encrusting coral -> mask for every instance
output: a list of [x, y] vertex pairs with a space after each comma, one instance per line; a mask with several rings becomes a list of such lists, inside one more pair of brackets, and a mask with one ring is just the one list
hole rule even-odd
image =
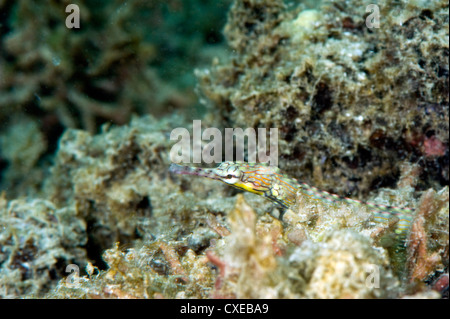
[[[175, 110], [189, 114], [197, 102], [194, 91], [195, 77], [186, 65], [206, 65], [221, 48], [220, 21], [226, 18], [221, 6], [227, 6], [228, 0], [219, 5], [206, 1], [135, 1], [124, 3], [120, 1], [110, 1], [103, 3], [88, 1], [78, 1], [80, 24], [80, 29], [69, 29], [65, 23], [70, 12], [65, 12], [68, 1], [37, 2], [5, 0], [0, 2], [0, 111], [0, 136], [17, 125], [16, 118], [26, 117], [32, 129], [38, 130], [43, 139], [44, 152], [38, 152], [35, 147], [29, 149], [37, 151], [29, 158], [40, 156], [41, 161], [36, 166], [36, 174], [43, 174], [36, 181], [44, 179], [44, 166], [54, 154], [58, 140], [66, 128], [81, 128], [93, 133], [98, 132], [103, 123], [127, 124], [133, 114], [144, 114], [163, 115]], [[35, 191], [33, 187], [26, 188], [26, 183], [16, 184], [21, 175], [25, 181], [31, 171], [12, 165], [11, 157], [0, 148], [0, 172], [3, 176], [0, 186], [11, 191], [11, 196]], [[200, 10], [207, 10], [209, 15], [198, 15]], [[180, 25], [184, 29], [180, 35]]]
[[[370, 214], [364, 207], [311, 200], [300, 193], [281, 219], [271, 203], [251, 193], [241, 193], [214, 181], [191, 176], [172, 176], [169, 171], [170, 133], [175, 127], [191, 127], [179, 116], [136, 116], [125, 126], [103, 125], [97, 134], [75, 129], [64, 130], [42, 190], [11, 200], [7, 190], [0, 198], [0, 271], [0, 297], [95, 298], [438, 298], [448, 290], [449, 213], [448, 166], [448, 50], [448, 2], [428, 1], [420, 9], [416, 2], [380, 2], [383, 27], [375, 30], [365, 27], [365, 5], [352, 1], [324, 1], [321, 6], [313, 9], [284, 5], [282, 1], [240, 0], [233, 3], [224, 33], [234, 53], [228, 62], [215, 61], [210, 70], [197, 71], [202, 101], [217, 108], [209, 111], [204, 123], [235, 127], [278, 127], [280, 131], [280, 167], [289, 174], [319, 188], [385, 205], [404, 206], [414, 209], [411, 227], [402, 238], [396, 237], [396, 218], [381, 225], [370, 222]], [[88, 77], [88, 86], [110, 87], [108, 69], [125, 72], [118, 60], [132, 58], [137, 39], [111, 44], [115, 49], [94, 67], [98, 76]], [[30, 171], [39, 161], [46, 146], [34, 125], [21, 132], [26, 138], [15, 145], [18, 149], [35, 140], [33, 155], [23, 158], [13, 149], [4, 148], [5, 139], [20, 135], [14, 129], [2, 131], [2, 150], [11, 163], [24, 163]], [[27, 33], [13, 34], [7, 40], [7, 52], [23, 52]], [[74, 92], [65, 92], [74, 104], [92, 105]], [[65, 66], [68, 60], [54, 61], [47, 57], [44, 64], [54, 64], [48, 72], [56, 72], [57, 64]], [[3, 70], [7, 66], [0, 62], [0, 71], [8, 73], [15, 84], [21, 74]], [[69, 276], [67, 268], [74, 265], [80, 270], [78, 276]], [[55, 94], [44, 95], [39, 100], [48, 106]], [[130, 102], [124, 89], [117, 99]], [[21, 7], [24, 11], [32, 5], [24, 2]]]
[[84, 247], [87, 240], [85, 223], [77, 217], [74, 209], [70, 207], [58, 208], [50, 201], [41, 199], [19, 199], [7, 201], [4, 195], [0, 197], [0, 289], [0, 298], [16, 298], [22, 296], [30, 296], [41, 297], [52, 288], [61, 277], [66, 275], [64, 272], [67, 265], [85, 263], [86, 255]]
[[108, 121], [120, 124], [128, 123], [132, 113], [144, 114], [151, 111], [155, 114], [164, 112], [171, 106], [180, 109], [195, 102], [193, 92], [186, 92], [192, 85], [186, 75], [172, 75], [174, 85], [161, 79], [159, 68], [168, 69], [165, 63], [170, 63], [174, 73], [185, 64], [206, 59], [207, 54], [200, 56], [191, 52], [192, 42], [201, 47], [220, 42], [219, 25], [212, 25], [212, 21], [216, 22], [224, 18], [219, 6], [213, 6], [209, 3], [201, 5], [218, 19], [196, 17], [199, 21], [187, 28], [183, 34], [188, 40], [178, 35], [174, 30], [185, 21], [192, 21], [190, 15], [196, 12], [191, 1], [136, 1], [128, 3], [113, 1], [104, 4], [81, 1], [77, 3], [80, 14], [80, 29], [71, 29], [65, 26], [66, 16], [64, 3], [54, 2], [47, 4], [36, 2], [6, 0], [0, 3], [2, 14], [0, 62], [1, 77], [0, 88], [0, 120], [4, 121], [13, 113], [20, 114], [24, 112], [45, 119], [48, 125], [61, 125], [67, 128], [82, 128], [95, 133], [101, 124]]
[[[186, 241], [156, 240], [148, 242], [141, 247], [119, 250], [118, 246], [105, 252], [103, 257], [110, 267], [94, 276], [86, 276], [80, 279], [77, 287], [68, 286], [66, 281], [61, 281], [57, 290], [49, 296], [55, 297], [124, 298], [295, 298], [388, 298], [406, 296], [406, 292], [423, 293], [422, 297], [435, 298], [440, 295], [421, 286], [413, 286], [402, 284], [402, 280], [393, 271], [388, 251], [376, 244], [368, 234], [362, 233], [358, 234], [351, 226], [328, 230], [320, 241], [316, 241], [307, 236], [297, 234], [293, 236], [292, 228], [299, 225], [290, 223], [291, 230], [278, 220], [268, 215], [259, 215], [246, 201], [242, 195], [237, 195], [235, 207], [228, 214], [226, 220], [220, 222], [215, 219], [211, 223], [211, 228], [229, 227], [229, 231], [218, 232], [219, 236], [212, 240], [206, 251], [195, 252], [185, 246]], [[448, 251], [448, 231], [446, 248]], [[448, 204], [444, 210], [448, 212]]]
[[[423, 282], [437, 270], [443, 269], [448, 248], [448, 188], [436, 193], [426, 193], [417, 207], [422, 207], [418, 216], [428, 216], [424, 232], [412, 232], [406, 258], [393, 260], [392, 250], [372, 235], [378, 231], [376, 227], [364, 224], [366, 213], [355, 208], [324, 204], [321, 218], [311, 223], [301, 219], [301, 209], [305, 213], [311, 208], [298, 206], [299, 211], [288, 211], [282, 222], [270, 215], [272, 205], [254, 194], [231, 195], [230, 191], [218, 183], [199, 178], [192, 184], [189, 176], [174, 180], [168, 176], [170, 142], [163, 138], [177, 122], [176, 117], [163, 121], [145, 117], [134, 119], [128, 127], [104, 127], [102, 134], [94, 136], [79, 130], [68, 130], [61, 140], [58, 155], [45, 189], [48, 200], [32, 200], [34, 207], [28, 214], [37, 216], [38, 201], [43, 203], [47, 214], [61, 216], [56, 212], [66, 213], [66, 218], [57, 218], [58, 229], [79, 224], [78, 230], [66, 229], [61, 233], [75, 237], [69, 241], [61, 238], [62, 250], [55, 240], [48, 251], [56, 262], [46, 266], [58, 274], [43, 287], [35, 284], [49, 278], [37, 276], [9, 284], [8, 296], [46, 296], [52, 298], [212, 298], [227, 297], [250, 298], [382, 298], [424, 293], [426, 297], [436, 297]], [[411, 194], [419, 171], [406, 165], [403, 169], [400, 190], [383, 190], [374, 201], [392, 203], [392, 197], [413, 205]], [[41, 231], [30, 228], [33, 224], [23, 217], [16, 220], [24, 226], [24, 233], [32, 237], [36, 234], [60, 236], [61, 232], [52, 233], [52, 222], [40, 223]], [[79, 278], [68, 280], [65, 266], [75, 263], [81, 270]], [[8, 207], [4, 201], [4, 224], [11, 224], [11, 212], [20, 209], [11, 201]], [[17, 260], [28, 249], [18, 245], [16, 253], [4, 259]], [[31, 253], [21, 264], [33, 264], [36, 257]], [[22, 285], [41, 287], [20, 291]], [[17, 275], [21, 274], [19, 266], [11, 266]], [[379, 277], [369, 277], [375, 270]], [[1, 265], [9, 269], [10, 261]], [[46, 242], [40, 237], [35, 243]], [[336, 222], [331, 216], [339, 216]]]
[[[68, 131], [62, 140], [57, 162], [53, 171], [55, 178], [47, 187], [56, 203], [74, 202], [80, 215], [91, 223], [88, 241], [99, 243], [98, 254], [120, 240], [120, 245], [103, 253], [104, 266], [97, 261], [98, 269], [87, 276], [82, 276], [75, 287], [63, 279], [56, 290], [50, 293], [48, 297], [123, 298], [204, 298], [212, 297], [269, 298], [374, 298], [403, 296], [409, 289], [414, 293], [427, 290], [426, 286], [409, 287], [407, 274], [394, 270], [389, 250], [371, 236], [378, 228], [363, 226], [368, 214], [355, 208], [323, 205], [321, 218], [312, 223], [301, 220], [301, 212], [287, 212], [282, 222], [267, 214], [271, 209], [262, 199], [250, 194], [222, 198], [227, 192], [214, 182], [201, 179], [189, 184], [182, 181], [178, 186], [169, 179], [161, 179], [161, 174], [167, 174], [169, 144], [160, 135], [168, 131], [174, 120], [163, 122], [148, 117], [134, 120], [130, 126], [102, 130], [103, 134], [92, 137], [81, 131]], [[449, 189], [443, 189], [432, 202], [437, 200], [433, 214], [440, 216], [426, 235], [431, 246], [426, 248], [427, 253], [444, 257], [448, 247], [448, 205], [444, 204]], [[399, 203], [413, 204], [411, 195], [419, 170], [405, 166], [401, 180], [402, 189], [381, 192], [377, 201], [390, 203], [393, 194]], [[365, 283], [372, 270], [381, 276], [374, 280], [372, 289]], [[438, 261], [425, 271], [426, 277], [442, 265]], [[299, 206], [305, 213], [312, 208]], [[138, 215], [139, 209], [143, 210], [143, 216]], [[405, 258], [397, 262], [407, 263]], [[442, 237], [436, 242], [437, 234]]]
[[419, 189], [438, 188], [448, 184], [449, 159], [448, 142], [449, 103], [448, 60], [449, 44], [448, 1], [382, 1], [377, 3], [381, 15], [379, 28], [368, 28], [365, 21], [369, 14], [366, 10], [371, 1], [324, 1], [315, 9], [285, 5], [282, 0], [243, 0], [233, 2], [224, 32], [232, 52], [230, 59], [223, 61], [217, 60], [209, 69], [198, 69], [199, 89], [206, 104], [215, 115], [212, 121], [216, 127], [274, 127], [279, 129], [280, 166], [290, 175], [322, 189], [363, 199], [370, 191], [379, 187], [392, 187], [399, 179], [401, 162], [419, 163], [423, 169]]
[[47, 142], [37, 123], [28, 117], [23, 116], [14, 118], [4, 132], [0, 133], [0, 148], [1, 156], [9, 165], [8, 169], [3, 172], [2, 180], [9, 181], [6, 183], [9, 197], [14, 198], [18, 196], [23, 192], [39, 194], [41, 183], [44, 177], [44, 170], [38, 164], [41, 157], [45, 152], [47, 148]]

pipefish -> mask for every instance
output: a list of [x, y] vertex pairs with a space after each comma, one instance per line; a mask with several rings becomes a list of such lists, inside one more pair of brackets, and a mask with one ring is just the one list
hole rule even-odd
[[221, 163], [217, 168], [205, 168], [185, 166], [172, 163], [169, 169], [172, 173], [188, 175], [194, 175], [220, 181], [239, 189], [263, 196], [273, 202], [279, 207], [283, 209], [292, 209], [296, 201], [297, 196], [306, 196], [312, 199], [318, 200], [333, 204], [342, 202], [354, 205], [365, 205], [374, 215], [374, 221], [377, 223], [386, 223], [393, 218], [398, 218], [394, 231], [398, 234], [404, 234], [411, 227], [413, 210], [411, 208], [403, 207], [390, 206], [361, 201], [342, 196], [324, 191], [290, 177], [286, 174], [282, 174], [278, 167], [257, 163], [235, 162], [228, 161]]

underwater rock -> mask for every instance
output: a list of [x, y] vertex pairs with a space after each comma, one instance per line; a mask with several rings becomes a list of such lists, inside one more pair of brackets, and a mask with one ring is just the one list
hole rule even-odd
[[0, 298], [42, 297], [51, 290], [62, 276], [66, 276], [65, 265], [76, 264], [80, 265], [85, 264], [86, 256], [84, 246], [87, 240], [86, 231], [86, 224], [76, 216], [74, 208], [57, 208], [51, 201], [39, 199], [18, 199], [7, 201], [3, 195], [0, 199], [0, 291]]
[[[228, 61], [215, 60], [210, 70], [197, 70], [201, 100], [209, 104], [205, 125], [220, 127], [278, 127], [280, 131], [280, 167], [289, 174], [319, 188], [347, 196], [363, 198], [382, 205], [415, 208], [410, 228], [402, 240], [387, 245], [386, 237], [392, 239], [398, 219], [375, 226], [367, 208], [297, 196], [297, 203], [279, 219], [281, 212], [263, 198], [212, 181], [191, 176], [172, 176], [169, 171], [170, 131], [176, 127], [189, 127], [180, 115], [157, 118], [150, 116], [135, 117], [125, 126], [103, 125], [95, 136], [86, 130], [66, 129], [60, 140], [44, 186], [30, 196], [11, 199], [6, 191], [0, 198], [0, 275], [1, 297], [94, 298], [438, 298], [448, 283], [448, 186], [448, 143], [448, 4], [442, 1], [403, 3], [381, 2], [382, 28], [367, 29], [365, 7], [354, 1], [324, 1], [320, 7], [285, 5], [283, 1], [245, 0], [233, 2], [224, 35], [233, 51]], [[174, 91], [165, 90], [161, 99], [155, 94], [163, 85], [149, 91], [148, 84], [159, 81], [153, 72], [135, 61], [139, 58], [153, 59], [154, 47], [146, 47], [128, 28], [102, 43], [91, 64], [82, 73], [83, 85], [68, 60], [79, 55], [87, 40], [83, 32], [65, 49], [65, 36], [57, 33], [51, 44], [63, 54], [56, 55], [27, 38], [36, 39], [30, 26], [10, 32], [0, 53], [16, 57], [12, 70], [0, 59], [0, 71], [5, 73], [7, 95], [0, 95], [0, 105], [24, 105], [34, 99], [45, 108], [45, 123], [63, 123], [64, 128], [82, 126], [93, 133], [104, 120], [125, 124], [133, 110], [184, 108]], [[37, 125], [29, 125], [24, 140], [3, 150], [3, 160], [33, 169], [45, 154], [50, 133]], [[140, 4], [127, 5], [110, 17], [114, 23], [102, 29], [102, 34], [116, 31]], [[69, 265], [76, 265], [81, 273], [70, 281], [65, 271]], [[22, 91], [8, 90], [22, 81], [22, 75], [28, 79]], [[2, 131], [2, 139], [17, 136], [13, 129]], [[33, 148], [22, 154], [20, 148], [32, 140]], [[37, 5], [23, 3], [24, 12]], [[101, 101], [112, 92], [112, 100]], [[175, 98], [166, 104], [164, 97]], [[110, 12], [107, 4], [101, 11]], [[32, 97], [36, 89], [42, 94]]]
[[39, 193], [41, 188], [44, 177], [44, 169], [37, 164], [47, 149], [47, 144], [45, 138], [41, 132], [38, 125], [35, 121], [28, 117], [23, 116], [14, 118], [10, 126], [7, 126], [6, 130], [0, 134], [0, 158], [4, 160], [7, 166], [2, 170], [0, 170], [1, 176], [0, 185], [7, 185], [6, 190], [9, 196], [13, 198], [25, 193], [29, 195]]
[[[76, 4], [79, 8], [81, 28], [72, 30], [65, 25], [67, 14], [64, 10], [68, 3], [60, 2], [46, 3], [8, 0], [0, 2], [1, 21], [0, 30], [0, 134], [13, 130], [21, 130], [21, 126], [12, 119], [23, 117], [33, 121], [38, 132], [35, 137], [42, 136], [42, 141], [29, 148], [30, 152], [41, 146], [49, 162], [54, 154], [59, 139], [66, 128], [79, 128], [96, 134], [104, 123], [125, 124], [130, 121], [132, 114], [166, 115], [173, 111], [190, 114], [197, 101], [194, 91], [195, 81], [190, 65], [207, 66], [214, 55], [221, 53], [223, 40], [220, 32], [229, 0], [218, 3], [210, 1], [134, 1], [130, 2], [114, 1], [103, 3], [81, 1]], [[2, 175], [10, 175], [1, 180], [0, 187], [8, 191], [11, 197], [28, 194], [41, 186], [30, 187], [27, 182], [33, 183], [27, 173], [20, 169], [10, 169]], [[45, 161], [36, 164], [33, 173], [36, 181], [45, 179], [44, 173], [50, 165]], [[9, 158], [1, 157], [0, 170], [8, 164]], [[34, 160], [37, 153], [27, 158], [28, 163]], [[22, 177], [26, 182], [16, 183]], [[209, 14], [201, 14], [205, 9]]]
[[383, 249], [373, 247], [369, 239], [352, 231], [342, 230], [329, 233], [321, 244], [307, 242], [294, 250], [289, 258], [290, 267], [298, 270], [297, 276], [301, 276], [305, 283], [304, 291], [306, 298], [336, 299], [379, 298], [395, 297], [398, 293], [399, 283], [390, 269], [387, 254]]
[[210, 68], [196, 71], [200, 83], [199, 88], [206, 106], [216, 115], [213, 122], [219, 127], [276, 127], [280, 130], [279, 151], [279, 164], [285, 172], [312, 185], [338, 194], [363, 198], [371, 191], [380, 187], [393, 187], [398, 180], [402, 163], [419, 163], [423, 171], [419, 188], [424, 190], [430, 187], [438, 189], [448, 184], [449, 142], [448, 21], [448, 1], [395, 3], [387, 1], [378, 2], [382, 22], [379, 28], [368, 28], [365, 23], [367, 1], [323, 1], [321, 5], [313, 9], [300, 5], [285, 6], [282, 1], [248, 0], [233, 2], [224, 32], [232, 52], [227, 60], [217, 60]]

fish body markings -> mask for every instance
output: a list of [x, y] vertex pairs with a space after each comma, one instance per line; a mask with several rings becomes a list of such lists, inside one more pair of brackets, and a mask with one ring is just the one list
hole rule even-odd
[[263, 196], [267, 198], [283, 209], [287, 209], [292, 208], [296, 201], [298, 192], [311, 199], [317, 200], [332, 204], [342, 202], [354, 205], [365, 205], [374, 215], [374, 221], [378, 223], [385, 223], [395, 216], [399, 220], [397, 224], [395, 232], [398, 234], [403, 234], [410, 228], [412, 221], [412, 210], [409, 208], [390, 206], [360, 201], [330, 193], [296, 180], [280, 172], [279, 168], [258, 163], [234, 162], [224, 162], [215, 168], [201, 168], [171, 164], [169, 171], [179, 174], [195, 175], [221, 181], [234, 187], [240, 189]]

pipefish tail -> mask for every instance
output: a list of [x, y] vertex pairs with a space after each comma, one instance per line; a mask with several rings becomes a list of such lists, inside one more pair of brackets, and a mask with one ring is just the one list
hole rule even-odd
[[410, 228], [412, 221], [412, 209], [403, 207], [388, 206], [384, 205], [360, 201], [330, 193], [296, 180], [280, 172], [279, 168], [257, 163], [235, 162], [224, 162], [215, 168], [204, 168], [185, 166], [175, 164], [171, 164], [169, 170], [175, 174], [195, 175], [221, 181], [234, 187], [243, 190], [265, 197], [283, 209], [288, 209], [292, 208], [296, 201], [297, 196], [305, 196], [328, 203], [337, 203], [342, 202], [355, 205], [365, 205], [374, 215], [374, 221], [378, 223], [384, 223], [394, 218], [398, 218], [395, 232], [399, 234], [403, 234]]

